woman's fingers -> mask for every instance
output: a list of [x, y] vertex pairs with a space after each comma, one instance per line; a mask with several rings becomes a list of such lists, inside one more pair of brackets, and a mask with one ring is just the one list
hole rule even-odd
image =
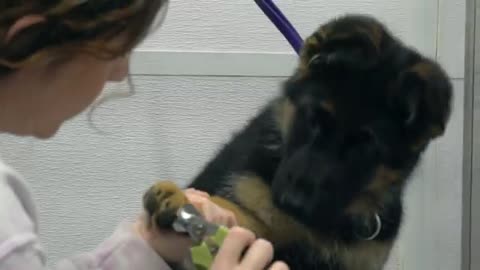
[[209, 199], [209, 194], [205, 195], [204, 192], [193, 190], [186, 190], [185, 194], [190, 203], [194, 205], [202, 214], [204, 218], [208, 221], [216, 224], [223, 225], [229, 227], [235, 226], [237, 223], [235, 216], [232, 212], [226, 209], [222, 208], [214, 203]]
[[219, 217], [218, 213], [216, 213], [214, 208], [212, 204], [211, 203], [210, 204], [208, 199], [202, 202], [202, 203], [199, 207], [205, 219], [210, 222], [218, 224], [219, 222]]
[[[232, 212], [217, 205], [211, 201], [208, 193], [190, 188], [184, 191], [187, 198], [202, 214], [207, 221], [217, 224], [223, 225], [232, 228], [226, 238], [216, 257], [211, 269], [216, 270], [230, 269], [255, 270], [264, 270], [271, 262], [273, 258], [273, 247], [271, 243], [265, 240], [261, 239], [256, 240], [255, 235], [250, 231], [242, 228], [236, 227], [237, 223], [235, 216]], [[284, 262], [276, 262], [267, 270], [289, 270], [289, 268]], [[246, 251], [245, 255], [242, 258], [242, 254]]]
[[252, 244], [243, 258], [240, 264], [241, 269], [256, 269], [260, 270], [265, 268], [268, 264], [269, 265], [273, 258], [273, 247], [271, 243], [266, 241], [267, 240], [259, 239]]
[[197, 190], [193, 188], [190, 188], [185, 190], [186, 195], [188, 196], [189, 194], [202, 197], [207, 198], [211, 197], [210, 196], [207, 192], [202, 192], [204, 191]]
[[268, 269], [271, 270], [289, 270], [289, 267], [283, 262], [276, 262]]
[[226, 226], [230, 228], [234, 226], [237, 226], [238, 224], [238, 223], [234, 214], [232, 213], [234, 212], [229, 212], [227, 218]]
[[242, 228], [236, 227], [231, 229], [217, 255], [217, 256], [223, 264], [224, 260], [230, 258], [232, 259], [231, 263], [236, 263], [233, 265], [229, 265], [225, 267], [236, 266], [240, 260], [242, 254], [244, 250], [252, 244], [255, 240], [255, 235], [251, 232]]
[[[211, 268], [213, 270], [223, 270], [227, 269], [238, 270], [265, 270], [272, 260], [274, 251], [271, 243], [262, 239], [255, 240], [255, 236], [251, 231], [238, 227], [234, 227], [229, 232], [216, 256], [213, 264]], [[289, 268], [284, 262], [276, 262], [267, 270], [289, 270]], [[245, 256], [241, 255], [246, 251]]]

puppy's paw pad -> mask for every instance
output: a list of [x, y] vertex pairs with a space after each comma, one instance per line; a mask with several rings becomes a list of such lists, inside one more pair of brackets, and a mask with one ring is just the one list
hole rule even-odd
[[143, 200], [143, 204], [148, 216], [149, 227], [155, 225], [161, 228], [170, 228], [174, 221], [178, 210], [189, 202], [188, 201], [183, 191], [174, 183], [170, 181], [161, 181], [152, 186], [145, 194]]

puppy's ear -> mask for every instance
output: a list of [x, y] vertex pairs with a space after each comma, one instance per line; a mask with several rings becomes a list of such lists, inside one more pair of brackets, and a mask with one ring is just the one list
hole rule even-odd
[[396, 83], [392, 93], [394, 109], [398, 114], [405, 127], [408, 136], [415, 140], [421, 145], [443, 134], [450, 116], [451, 111], [452, 91], [452, 86], [448, 77], [439, 65], [429, 60], [423, 60], [401, 73]]

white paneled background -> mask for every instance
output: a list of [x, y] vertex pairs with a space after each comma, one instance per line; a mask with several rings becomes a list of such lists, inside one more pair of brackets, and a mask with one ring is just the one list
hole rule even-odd
[[[52, 264], [62, 257], [91, 249], [105, 238], [122, 219], [134, 217], [139, 211], [141, 194], [156, 179], [173, 179], [182, 184], [187, 182], [229, 137], [271, 97], [276, 93], [283, 78], [291, 72], [296, 60], [289, 46], [252, 1], [228, 1], [214, 0], [172, 1], [165, 26], [148, 40], [134, 56], [132, 67], [137, 93], [128, 99], [113, 100], [98, 108], [94, 115], [94, 122], [105, 134], [98, 133], [89, 127], [86, 117], [82, 115], [67, 124], [57, 137], [49, 141], [41, 141], [4, 135], [0, 136], [0, 152], [7, 161], [23, 173], [32, 186], [40, 208], [42, 236]], [[372, 14], [388, 24], [392, 30], [409, 44], [430, 56], [439, 59], [453, 79], [456, 88], [454, 114], [446, 135], [433, 145], [413, 178], [406, 197], [407, 219], [397, 248], [392, 256], [388, 270], [454, 270], [460, 268], [460, 252], [463, 103], [463, 77], [465, 0], [360, 0], [356, 1], [334, 0], [276, 0], [304, 37], [321, 23], [344, 12], [359, 12]], [[126, 85], [109, 86], [109, 91], [121, 91]]]

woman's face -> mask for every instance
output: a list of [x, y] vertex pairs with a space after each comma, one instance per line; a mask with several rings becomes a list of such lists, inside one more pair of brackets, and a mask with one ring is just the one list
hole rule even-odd
[[[0, 106], [4, 106], [3, 115], [9, 115], [12, 122], [3, 127], [4, 131], [24, 136], [34, 136], [38, 138], [49, 138], [53, 136], [65, 121], [70, 119], [83, 111], [96, 100], [107, 82], [124, 80], [128, 74], [129, 58], [123, 57], [108, 61], [104, 61], [84, 54], [73, 57], [65, 63], [49, 66], [41, 63], [26, 67], [9, 76], [4, 83], [0, 82], [0, 102]], [[2, 84], [7, 86], [2, 90]]]

